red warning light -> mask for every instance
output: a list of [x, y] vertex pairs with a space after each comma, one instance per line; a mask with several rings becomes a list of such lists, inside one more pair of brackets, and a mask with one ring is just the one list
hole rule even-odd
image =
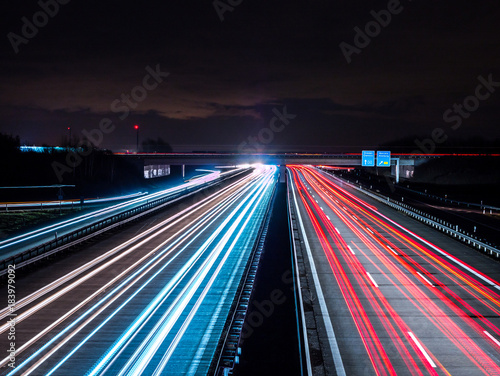
[[134, 129], [137, 129], [135, 130], [139, 129], [139, 126], [138, 125], [134, 125]]

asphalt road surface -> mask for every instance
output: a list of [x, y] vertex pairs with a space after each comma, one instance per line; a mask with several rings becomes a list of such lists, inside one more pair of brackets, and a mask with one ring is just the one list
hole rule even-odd
[[[0, 348], [8, 350], [11, 342], [15, 342], [15, 366], [6, 351], [0, 362], [0, 374], [5, 375], [183, 375], [206, 374], [211, 362], [239, 282], [263, 220], [277, 177], [276, 167], [263, 166], [197, 202], [180, 205], [141, 223], [137, 223], [76, 253], [14, 280], [16, 303], [12, 311], [7, 307], [0, 311]], [[8, 339], [12, 326], [8, 321], [11, 317], [16, 319], [14, 328], [15, 340]]]
[[325, 359], [329, 360], [326, 373], [334, 375], [500, 375], [500, 263], [390, 208], [367, 197], [328, 175], [311, 167], [289, 166], [288, 173], [292, 178], [291, 195], [297, 215], [309, 282], [316, 292], [319, 312], [314, 313], [321, 322], [319, 335]]

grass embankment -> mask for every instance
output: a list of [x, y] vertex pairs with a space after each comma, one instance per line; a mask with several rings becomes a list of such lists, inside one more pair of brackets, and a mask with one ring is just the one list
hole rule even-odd
[[0, 239], [6, 238], [19, 231], [29, 229], [60, 218], [69, 214], [79, 211], [79, 209], [67, 209], [60, 212], [58, 208], [54, 210], [22, 211], [0, 212]]

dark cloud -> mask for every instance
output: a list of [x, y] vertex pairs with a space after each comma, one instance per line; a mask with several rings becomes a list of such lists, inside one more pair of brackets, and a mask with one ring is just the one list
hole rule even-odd
[[[373, 18], [370, 12], [386, 9], [388, 1], [316, 1], [298, 2], [244, 0], [220, 21], [212, 1], [161, 2], [157, 1], [72, 1], [60, 6], [57, 14], [15, 53], [6, 36], [10, 32], [21, 33], [22, 17], [30, 19], [41, 8], [36, 1], [19, 0], [5, 6], [2, 33], [4, 37], [0, 63], [1, 131], [19, 134], [23, 140], [35, 143], [59, 143], [69, 124], [76, 130], [91, 129], [104, 117], [111, 117], [117, 124], [113, 136], [104, 139], [101, 146], [119, 150], [128, 148], [134, 143], [131, 125], [141, 123], [141, 135], [152, 138], [161, 137], [171, 143], [176, 150], [202, 149], [233, 150], [243, 141], [268, 125], [273, 109], [285, 106], [297, 116], [287, 129], [277, 134], [265, 148], [282, 150], [369, 145], [415, 134], [427, 135], [434, 127], [450, 127], [441, 119], [445, 110], [474, 92], [478, 76], [491, 74], [500, 82], [500, 35], [497, 24], [500, 6], [496, 1], [443, 1], [436, 3], [401, 0], [402, 12], [392, 16], [391, 22], [348, 64], [339, 47], [340, 42], [353, 43], [355, 26], [362, 28]], [[111, 111], [112, 103], [141, 84], [148, 66], [157, 66], [171, 74], [123, 119]], [[456, 133], [498, 137], [500, 91], [484, 102]]]

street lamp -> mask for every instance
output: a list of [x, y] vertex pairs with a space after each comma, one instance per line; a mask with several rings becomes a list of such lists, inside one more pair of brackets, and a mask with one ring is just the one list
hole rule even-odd
[[69, 136], [68, 141], [68, 146], [71, 147], [71, 127], [67, 127], [67, 129], [69, 134], [68, 138]]
[[136, 153], [140, 152], [139, 151], [139, 127], [138, 125], [134, 125], [134, 129], [136, 130]]

